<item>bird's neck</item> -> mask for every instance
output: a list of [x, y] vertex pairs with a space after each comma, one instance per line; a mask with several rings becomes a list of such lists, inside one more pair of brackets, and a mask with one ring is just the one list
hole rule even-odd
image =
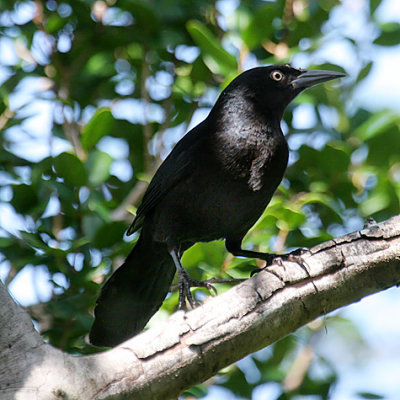
[[266, 136], [283, 136], [280, 126], [281, 115], [269, 111], [268, 107], [264, 107], [249, 97], [247, 93], [238, 90], [232, 93], [222, 94], [210, 114], [211, 119], [218, 122], [214, 130], [232, 141], [239, 140], [242, 146], [247, 142], [251, 145], [257, 138], [261, 139]]

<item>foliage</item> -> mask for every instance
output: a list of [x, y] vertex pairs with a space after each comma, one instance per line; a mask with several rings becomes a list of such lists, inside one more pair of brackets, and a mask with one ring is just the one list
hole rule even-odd
[[[18, 1], [2, 0], [0, 17], [1, 45], [14, 49], [15, 55], [0, 61], [0, 139], [2, 147], [0, 173], [0, 207], [10, 206], [20, 229], [0, 229], [1, 253], [8, 271], [5, 281], [9, 284], [28, 266], [45, 267], [54, 289], [50, 300], [30, 310], [43, 335], [51, 344], [71, 353], [81, 354], [96, 351], [84, 340], [91, 324], [94, 302], [101, 284], [132, 248], [133, 243], [123, 240], [123, 234], [132, 218], [128, 211], [134, 211], [152, 174], [179, 137], [212, 106], [218, 92], [241, 70], [255, 64], [295, 62], [296, 66], [324, 68], [348, 72], [345, 84], [321, 85], [300, 96], [286, 111], [284, 125], [291, 150], [291, 162], [284, 181], [268, 209], [247, 237], [246, 246], [268, 251], [283, 251], [299, 246], [311, 246], [338, 234], [361, 227], [363, 218], [371, 216], [379, 220], [400, 212], [400, 117], [389, 109], [374, 113], [351, 103], [354, 91], [369, 75], [373, 67], [373, 55], [360, 49], [374, 46], [393, 46], [399, 43], [399, 23], [379, 24], [375, 17], [380, 1], [372, 0], [362, 16], [377, 33], [354, 36], [336, 26], [332, 16], [340, 7], [338, 0], [250, 1], [238, 3], [226, 1], [184, 0], [154, 1], [128, 0]], [[296, 384], [288, 384], [292, 366], [320, 329], [306, 328], [299, 333], [300, 341], [291, 336], [260, 353], [246, 359], [252, 367], [231, 366], [214, 382], [242, 398], [251, 398], [253, 390], [266, 382], [280, 382], [277, 399], [290, 399], [302, 395], [315, 395], [321, 399], [327, 399], [337, 378], [334, 366], [320, 358], [307, 364]], [[221, 242], [195, 245], [185, 253], [183, 261], [195, 278], [248, 276], [256, 261], [237, 259], [226, 253]], [[324, 57], [319, 51], [336, 42], [346, 43], [356, 62], [350, 66], [334, 64], [335, 58]], [[161, 317], [175, 309], [178, 297], [173, 293], [164, 304]], [[187, 396], [202, 397], [208, 392], [204, 385], [188, 391]], [[325, 364], [324, 376], [315, 376], [312, 367], [316, 363]], [[40, 108], [46, 108], [47, 124], [34, 118]], [[306, 112], [309, 120], [307, 127], [299, 125], [298, 114]], [[222, 11], [230, 5], [234, 8], [228, 17]], [[370, 393], [362, 393], [363, 398], [379, 398]]]

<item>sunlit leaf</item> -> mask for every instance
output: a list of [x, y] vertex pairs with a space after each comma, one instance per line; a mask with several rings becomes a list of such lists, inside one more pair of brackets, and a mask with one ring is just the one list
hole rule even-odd
[[46, 24], [46, 29], [47, 33], [51, 34], [63, 28], [68, 21], [66, 18], [63, 18], [56, 14], [53, 14], [47, 19]]
[[109, 154], [99, 151], [91, 152], [87, 161], [87, 165], [89, 185], [96, 186], [107, 180], [110, 175], [110, 169], [113, 159]]
[[207, 27], [199, 21], [195, 20], [192, 20], [187, 23], [187, 28], [194, 41], [198, 44], [202, 52], [205, 62], [212, 71], [223, 75], [227, 75], [231, 74], [232, 70], [237, 70], [237, 63], [236, 58], [225, 50], [217, 39]]
[[359, 82], [361, 81], [368, 76], [372, 68], [373, 64], [372, 60], [371, 62], [370, 62], [362, 68], [360, 72], [357, 77], [357, 82]]
[[382, 2], [380, 1], [382, 0], [369, 0], [369, 4], [370, 12], [371, 15], [375, 13], [376, 10]]
[[369, 392], [358, 392], [357, 395], [359, 397], [362, 399], [375, 400], [385, 399], [386, 397], [386, 396], [375, 393]]
[[44, 250], [48, 249], [48, 246], [43, 241], [38, 234], [28, 232], [24, 231], [20, 231], [20, 234], [22, 238], [32, 246], [36, 248], [44, 249]]
[[91, 119], [83, 129], [81, 139], [83, 147], [87, 150], [91, 149], [103, 136], [111, 134], [112, 126], [113, 128], [114, 118], [109, 108], [100, 108], [94, 115]]
[[394, 22], [390, 22], [386, 23], [381, 26], [382, 32], [378, 38], [374, 40], [374, 44], [380, 45], [383, 46], [392, 46], [396, 45], [400, 43], [400, 23]]
[[397, 114], [389, 110], [385, 110], [372, 115], [367, 121], [366, 121], [361, 125], [358, 128], [354, 133], [354, 135], [357, 135], [360, 139], [364, 141], [379, 135], [383, 133], [389, 129], [393, 126], [400, 123], [400, 119]]
[[86, 184], [86, 172], [83, 163], [74, 155], [70, 153], [64, 152], [57, 156], [54, 160], [54, 166], [59, 177], [64, 178], [65, 182], [70, 185], [78, 187]]
[[[275, 3], [268, 3], [261, 7], [255, 12], [252, 10], [245, 10], [249, 13], [250, 21], [247, 27], [243, 30], [242, 34], [242, 38], [249, 48], [249, 49], [253, 49], [255, 47], [260, 47], [264, 41], [271, 40], [271, 35], [273, 31], [273, 25], [272, 23], [273, 19], [277, 17], [279, 10]], [[246, 12], [243, 9], [241, 12], [242, 13]], [[240, 16], [242, 19], [243, 17], [241, 14]]]

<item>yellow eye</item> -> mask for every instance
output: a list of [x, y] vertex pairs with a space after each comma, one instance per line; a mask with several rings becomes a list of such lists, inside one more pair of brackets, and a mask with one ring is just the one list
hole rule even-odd
[[283, 73], [277, 70], [276, 70], [272, 72], [270, 76], [271, 76], [272, 79], [278, 82], [282, 80], [283, 78]]

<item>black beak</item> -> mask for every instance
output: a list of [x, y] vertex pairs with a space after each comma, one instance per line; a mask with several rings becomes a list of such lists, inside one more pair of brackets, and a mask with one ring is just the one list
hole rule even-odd
[[346, 74], [338, 72], [329, 71], [323, 70], [305, 70], [300, 72], [302, 73], [292, 81], [292, 85], [294, 89], [305, 89], [317, 84], [330, 80], [346, 76]]

